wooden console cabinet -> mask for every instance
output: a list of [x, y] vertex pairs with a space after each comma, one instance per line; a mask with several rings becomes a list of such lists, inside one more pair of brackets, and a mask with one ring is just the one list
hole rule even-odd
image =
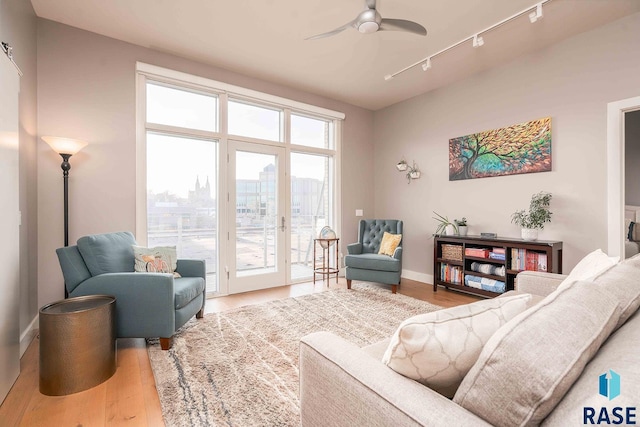
[[[527, 241], [516, 238], [486, 238], [479, 236], [435, 236], [434, 241], [434, 293], [439, 286], [487, 297], [495, 297], [502, 293], [465, 285], [465, 277], [469, 275], [478, 278], [483, 278], [497, 280], [505, 283], [505, 292], [514, 289], [516, 276], [520, 271], [527, 270], [545, 271], [555, 273], [562, 273], [562, 241]], [[498, 274], [489, 274], [471, 269], [474, 262], [474, 267], [482, 266], [482, 270], [496, 270]], [[500, 253], [504, 253], [504, 259], [500, 259]]]

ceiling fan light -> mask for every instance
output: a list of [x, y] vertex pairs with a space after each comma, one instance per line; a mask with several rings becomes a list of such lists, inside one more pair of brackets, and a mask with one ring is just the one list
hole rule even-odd
[[378, 23], [374, 22], [364, 22], [358, 26], [358, 31], [362, 33], [372, 33], [378, 31], [379, 27]]

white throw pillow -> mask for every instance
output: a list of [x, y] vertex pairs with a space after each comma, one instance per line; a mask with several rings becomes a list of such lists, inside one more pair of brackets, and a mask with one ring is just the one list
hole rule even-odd
[[484, 345], [501, 326], [526, 309], [528, 303], [531, 298], [530, 293], [491, 299], [415, 316], [404, 321], [392, 337], [388, 348], [383, 357], [382, 362], [400, 374], [418, 381], [445, 396], [453, 397], [461, 381], [476, 361]]
[[606, 271], [618, 263], [619, 257], [610, 257], [600, 249], [598, 249], [588, 254], [581, 260], [577, 264], [559, 286], [559, 289], [569, 286], [577, 281], [588, 280]]

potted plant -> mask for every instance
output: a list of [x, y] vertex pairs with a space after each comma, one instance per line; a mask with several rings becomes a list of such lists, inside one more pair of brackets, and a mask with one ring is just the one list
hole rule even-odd
[[398, 171], [406, 171], [408, 167], [408, 165], [404, 159], [403, 159], [395, 165]]
[[437, 216], [432, 218], [438, 221], [438, 225], [436, 229], [434, 234], [439, 236], [440, 235], [456, 235], [458, 232], [458, 228], [456, 224], [449, 221], [447, 217], [441, 215], [434, 211], [433, 213]]
[[468, 230], [466, 217], [462, 217], [462, 219], [460, 220], [454, 219], [454, 222], [458, 229], [458, 234], [461, 236], [466, 236]]
[[552, 213], [549, 210], [552, 193], [540, 192], [532, 196], [528, 212], [521, 210], [514, 212], [511, 217], [512, 223], [514, 223], [522, 228], [521, 234], [524, 240], [537, 240], [538, 231], [543, 229], [546, 222], [550, 222]]
[[421, 173], [418, 169], [414, 162], [413, 166], [408, 167], [406, 171], [406, 176], [408, 180], [409, 185], [411, 181], [413, 179], [419, 179], [421, 175]]

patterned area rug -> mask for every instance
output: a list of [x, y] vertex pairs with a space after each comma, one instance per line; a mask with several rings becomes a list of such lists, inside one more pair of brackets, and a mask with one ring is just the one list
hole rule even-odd
[[298, 389], [298, 355], [300, 338], [315, 331], [330, 331], [360, 346], [371, 344], [391, 335], [403, 320], [413, 315], [440, 309], [435, 305], [392, 292], [381, 287], [365, 284], [354, 284], [351, 290], [341, 289], [249, 306], [220, 313], [208, 314], [201, 320], [192, 319], [175, 335], [172, 350], [162, 351], [157, 340], [151, 340], [148, 349], [166, 425], [170, 427], [179, 426], [296, 426], [300, 425]]

